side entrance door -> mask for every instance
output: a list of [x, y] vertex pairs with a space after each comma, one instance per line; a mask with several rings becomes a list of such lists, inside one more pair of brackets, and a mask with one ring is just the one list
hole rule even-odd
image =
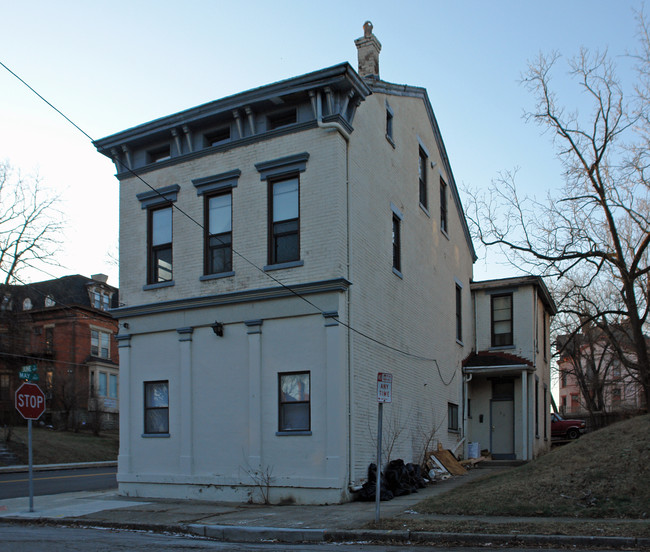
[[491, 451], [493, 459], [515, 459], [514, 438], [514, 400], [496, 400], [492, 399], [490, 405], [491, 435]]

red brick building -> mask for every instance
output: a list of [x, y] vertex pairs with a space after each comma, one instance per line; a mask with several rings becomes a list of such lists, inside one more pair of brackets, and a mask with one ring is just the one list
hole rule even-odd
[[0, 424], [15, 422], [17, 413], [14, 406], [14, 394], [21, 381], [17, 375], [23, 366], [35, 365], [39, 378], [38, 383], [47, 396], [47, 410], [41, 420], [59, 427], [77, 427], [85, 425], [108, 427], [117, 426], [118, 412], [119, 364], [117, 344], [114, 338], [119, 326], [108, 310], [117, 306], [118, 289], [107, 284], [107, 276], [95, 275], [90, 278], [79, 275], [72, 275], [53, 280], [18, 286], [0, 286]]

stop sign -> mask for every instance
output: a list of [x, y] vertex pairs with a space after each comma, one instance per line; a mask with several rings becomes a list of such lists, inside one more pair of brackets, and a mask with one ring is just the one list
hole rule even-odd
[[26, 382], [19, 387], [15, 394], [15, 404], [18, 411], [25, 419], [32, 420], [38, 419], [45, 411], [46, 407], [44, 394], [38, 385]]

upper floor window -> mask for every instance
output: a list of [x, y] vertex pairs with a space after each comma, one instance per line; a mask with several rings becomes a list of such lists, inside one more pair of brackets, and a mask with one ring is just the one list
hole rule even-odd
[[45, 338], [44, 336], [45, 346], [45, 351], [48, 353], [52, 353], [54, 348], [54, 338], [53, 340], [54, 326], [48, 326], [44, 328], [45, 332]]
[[149, 225], [149, 252], [148, 283], [153, 284], [172, 280], [172, 206], [155, 209], [148, 210]]
[[392, 248], [393, 268], [401, 273], [401, 222], [399, 217], [393, 212], [392, 221]]
[[230, 127], [226, 127], [214, 131], [204, 135], [205, 145], [210, 147], [221, 143], [230, 140], [231, 134]]
[[147, 151], [147, 159], [148, 163], [154, 163], [170, 159], [171, 153], [170, 147], [171, 146], [167, 145], [162, 147]]
[[420, 146], [419, 151], [418, 171], [419, 177], [419, 201], [422, 206], [426, 209], [428, 209], [427, 180], [427, 168], [428, 158], [424, 150]]
[[277, 264], [300, 260], [299, 225], [299, 178], [295, 176], [287, 179], [278, 180], [269, 182], [270, 217], [269, 240], [269, 265]]
[[232, 193], [221, 194], [206, 197], [206, 213], [207, 219], [206, 223], [205, 264], [205, 274], [218, 274], [232, 271]]
[[91, 355], [97, 357], [106, 359], [110, 359], [110, 333], [97, 330], [91, 330]]
[[458, 342], [462, 342], [462, 287], [456, 283], [455, 289], [456, 309], [456, 339]]
[[268, 126], [269, 130], [275, 129], [281, 127], [296, 123], [297, 121], [297, 114], [295, 109], [291, 109], [291, 110], [279, 112], [268, 116]]
[[513, 321], [512, 294], [503, 294], [501, 295], [493, 295], [491, 298], [491, 332], [492, 336], [491, 343], [493, 347], [508, 346], [513, 345]]
[[30, 298], [25, 298], [23, 302], [23, 310], [30, 310], [32, 309], [33, 305]]
[[393, 126], [393, 121], [394, 115], [392, 110], [388, 104], [386, 104], [386, 137], [392, 145], [394, 145]]
[[108, 310], [110, 305], [110, 296], [108, 293], [99, 291], [92, 291], [92, 302], [94, 308], [104, 310]]
[[443, 232], [448, 233], [448, 215], [447, 192], [447, 185], [441, 176], [440, 181], [440, 227]]

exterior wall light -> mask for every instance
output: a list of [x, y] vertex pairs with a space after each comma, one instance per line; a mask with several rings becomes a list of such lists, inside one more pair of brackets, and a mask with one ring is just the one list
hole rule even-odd
[[215, 323], [211, 325], [211, 327], [216, 336], [221, 337], [223, 337], [223, 330], [224, 332], [223, 324], [219, 322], [215, 321]]

